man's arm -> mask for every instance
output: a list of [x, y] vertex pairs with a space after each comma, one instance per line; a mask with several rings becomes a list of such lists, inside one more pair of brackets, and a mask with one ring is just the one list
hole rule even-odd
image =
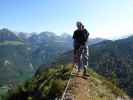
[[76, 32], [74, 30], [73, 37], [71, 38], [75, 39], [75, 34]]
[[90, 34], [85, 28], [86, 38], [86, 42], [88, 39]]
[[87, 35], [89, 38], [90, 33], [86, 30]]

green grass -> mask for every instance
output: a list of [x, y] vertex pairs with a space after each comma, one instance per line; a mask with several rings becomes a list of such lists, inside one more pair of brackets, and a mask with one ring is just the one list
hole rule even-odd
[[[48, 100], [52, 100], [56, 98], [56, 97], [60, 98], [65, 88], [67, 82], [69, 78], [71, 70], [72, 70], [72, 65], [56, 65], [55, 67], [49, 68], [46, 69], [37, 74], [36, 76], [31, 79], [27, 81], [23, 84], [17, 87], [17, 89], [9, 91], [8, 95], [10, 96], [8, 97], [18, 96], [19, 100], [24, 100], [22, 96], [20, 99], [19, 95], [23, 95], [22, 94], [27, 96], [28, 100], [33, 100], [31, 99], [38, 100], [43, 100], [41, 99]], [[109, 96], [115, 94], [117, 96], [126, 96], [126, 94], [114, 84], [112, 83], [104, 77], [98, 74], [91, 69], [88, 69], [88, 73], [90, 74], [90, 82], [91, 82], [93, 86], [91, 87], [93, 91], [93, 93], [95, 92], [100, 93], [98, 94], [102, 96], [101, 97], [105, 95]], [[32, 95], [28, 95], [35, 92], [36, 94], [37, 92], [40, 93], [41, 91], [41, 95], [37, 96], [33, 94]], [[112, 91], [107, 93], [106, 92], [108, 91]], [[52, 78], [49, 77], [53, 76], [52, 77]], [[100, 98], [99, 100], [101, 100]], [[106, 90], [107, 88], [107, 91]]]
[[96, 73], [96, 72], [89, 68], [88, 71], [88, 72], [92, 78], [97, 84], [100, 79], [101, 84], [107, 86], [107, 88], [109, 88], [112, 92], [113, 93], [117, 95], [118, 96], [122, 96], [127, 95], [122, 89], [118, 88], [116, 84], [115, 84], [110, 80], [108, 80], [104, 77]]
[[5, 42], [0, 42], [0, 46], [5, 45], [23, 45], [24, 43], [20, 41], [3, 41]]
[[4, 100], [2, 99], [5, 98], [7, 93], [9, 89], [10, 88], [6, 86], [2, 86], [1, 88], [0, 86], [0, 100]]
[[[42, 100], [42, 97], [45, 100], [53, 100], [53, 98], [59, 97], [61, 96], [63, 91], [64, 91], [67, 81], [70, 75], [70, 70], [71, 72], [72, 66], [71, 68], [69, 64], [68, 66], [66, 65], [55, 65], [55, 67], [49, 68], [48, 68], [44, 70], [39, 73], [37, 73], [37, 75], [31, 79], [26, 81], [24, 84], [22, 84], [19, 86], [14, 90], [10, 90], [7, 97], [9, 97], [9, 98], [17, 95], [19, 99], [20, 100], [24, 100], [23, 97], [19, 97], [20, 94], [26, 95], [28, 99], [29, 98], [34, 98], [34, 100]], [[36, 97], [36, 95], [32, 94], [34, 95], [28, 95], [35, 92], [38, 93], [42, 92], [41, 93], [41, 95]]]
[[0, 95], [4, 95], [8, 90], [9, 88], [5, 86], [1, 87], [0, 88]]

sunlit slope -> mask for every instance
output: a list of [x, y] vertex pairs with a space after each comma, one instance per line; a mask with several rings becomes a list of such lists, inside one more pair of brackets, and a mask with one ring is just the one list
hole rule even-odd
[[[72, 64], [64, 65], [56, 64], [58, 65], [51, 66], [51, 68], [44, 69], [44, 70], [36, 74], [32, 79], [25, 82], [25, 84], [17, 87], [19, 88], [9, 91], [8, 95], [9, 96], [5, 96], [5, 100], [8, 97], [8, 100], [14, 100], [14, 98], [20, 100], [27, 100], [25, 99], [32, 100], [55, 100], [55, 98], [61, 98], [66, 86], [71, 74], [70, 74], [72, 70], [73, 67]], [[123, 100], [130, 100], [126, 94], [120, 89], [115, 85], [101, 76], [97, 74], [93, 71], [90, 69], [88, 69], [88, 71], [90, 75], [87, 79], [82, 78], [84, 77], [71, 76], [71, 81], [69, 87], [67, 91], [70, 91], [71, 89], [71, 96], [75, 98], [77, 100], [83, 100], [81, 99], [83, 96], [84, 100], [89, 100], [88, 97], [91, 100], [117, 100], [117, 98], [123, 98]], [[4, 100], [4, 98], [2, 99]], [[91, 99], [92, 98], [94, 99]], [[105, 99], [106, 98], [108, 99]]]

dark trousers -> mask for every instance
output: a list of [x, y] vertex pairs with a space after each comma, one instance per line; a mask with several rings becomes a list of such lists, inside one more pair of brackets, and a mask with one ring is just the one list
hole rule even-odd
[[88, 66], [88, 59], [89, 55], [88, 46], [86, 45], [80, 45], [79, 47], [75, 47], [74, 50], [74, 62], [78, 67], [79, 72], [81, 69], [85, 69], [83, 70], [86, 71], [86, 69]]

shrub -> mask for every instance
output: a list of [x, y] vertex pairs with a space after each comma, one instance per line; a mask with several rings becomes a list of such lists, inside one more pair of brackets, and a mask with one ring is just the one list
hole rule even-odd
[[61, 95], [63, 92], [66, 84], [65, 83], [67, 82], [63, 82], [65, 81], [58, 79], [60, 80], [53, 80], [49, 93], [49, 97], [50, 99], [55, 98], [61, 96]]

